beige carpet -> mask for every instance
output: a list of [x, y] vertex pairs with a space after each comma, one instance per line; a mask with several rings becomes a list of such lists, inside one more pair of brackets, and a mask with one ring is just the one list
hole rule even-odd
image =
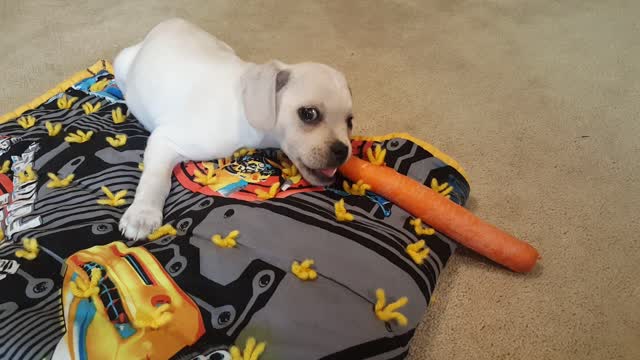
[[257, 62], [276, 57], [291, 62], [310, 59], [335, 65], [346, 73], [353, 89], [358, 132], [370, 134], [405, 131], [428, 140], [458, 159], [471, 175], [473, 197], [470, 206], [475, 213], [537, 245], [544, 257], [542, 264], [532, 275], [515, 275], [463, 250], [455, 256], [442, 277], [432, 306], [415, 338], [411, 359], [640, 359], [640, 241], [640, 26], [638, 1], [391, 0], [385, 1], [113, 1], [32, 1], [0, 0], [0, 112], [9, 111], [99, 58], [112, 59], [119, 49], [138, 40], [156, 23], [169, 16], [184, 16], [225, 39], [240, 53]]

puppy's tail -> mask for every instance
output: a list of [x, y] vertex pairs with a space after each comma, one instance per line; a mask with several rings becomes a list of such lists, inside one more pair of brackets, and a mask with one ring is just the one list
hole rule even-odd
[[128, 73], [133, 61], [137, 55], [141, 45], [140, 43], [133, 46], [123, 49], [116, 57], [114, 61], [114, 65], [115, 79], [118, 86], [124, 95], [126, 96], [126, 82]]

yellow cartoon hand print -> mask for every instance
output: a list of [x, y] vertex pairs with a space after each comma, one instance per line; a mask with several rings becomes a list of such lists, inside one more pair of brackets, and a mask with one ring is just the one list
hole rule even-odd
[[123, 114], [122, 110], [119, 106], [118, 108], [114, 109], [111, 113], [114, 124], [120, 124], [125, 122], [127, 118], [126, 114]]
[[161, 226], [157, 229], [147, 236], [147, 240], [154, 241], [168, 235], [170, 236], [174, 236], [177, 234], [177, 230], [170, 224], [166, 224]]
[[240, 234], [238, 230], [232, 230], [227, 236], [223, 238], [221, 235], [217, 234], [212, 237], [211, 240], [214, 244], [222, 248], [232, 248], [236, 246], [237, 244], [236, 240], [239, 235]]
[[280, 182], [275, 182], [270, 188], [268, 192], [266, 192], [260, 189], [255, 189], [255, 193], [259, 199], [265, 200], [269, 200], [270, 199], [275, 198], [281, 185]]
[[15, 256], [19, 258], [23, 258], [27, 260], [34, 260], [38, 255], [40, 250], [38, 242], [36, 238], [23, 238], [23, 249], [20, 249], [15, 252]]
[[24, 129], [26, 129], [30, 128], [34, 126], [36, 122], [36, 118], [34, 116], [28, 115], [29, 116], [24, 116], [17, 120], [18, 124]]
[[79, 99], [76, 97], [67, 97], [64, 93], [57, 101], [57, 105], [59, 109], [68, 109]]
[[240, 351], [239, 347], [235, 346], [235, 345], [230, 348], [230, 352], [233, 360], [258, 360], [265, 350], [266, 346], [266, 342], [257, 343], [255, 338], [251, 337], [247, 339], [245, 347], [243, 351]]
[[440, 184], [436, 178], [432, 178], [431, 183], [431, 189], [446, 197], [446, 198], [450, 198], [450, 194], [453, 190], [453, 187], [449, 186], [450, 185], [446, 182]]
[[386, 297], [385, 293], [383, 289], [376, 289], [376, 296], [377, 300], [375, 306], [375, 312], [377, 317], [381, 320], [387, 322], [394, 320], [401, 326], [406, 326], [408, 323], [408, 319], [401, 313], [397, 311], [399, 309], [405, 306], [408, 302], [408, 297], [402, 297], [396, 301], [387, 305], [386, 302]]
[[71, 174], [61, 180], [56, 174], [49, 172], [47, 174], [51, 181], [47, 183], [47, 188], [61, 188], [69, 186], [70, 184], [73, 180], [75, 175]]
[[294, 164], [284, 163], [282, 163], [282, 169], [281, 169], [283, 176], [283, 178], [289, 181], [293, 184], [296, 184], [301, 181], [302, 177], [297, 168]]
[[9, 160], [5, 160], [2, 166], [1, 168], [0, 166], [0, 174], [5, 174], [9, 172], [11, 168], [11, 161]]
[[358, 180], [357, 183], [353, 184], [350, 187], [349, 184], [346, 180], [344, 181], [343, 182], [343, 187], [344, 191], [352, 195], [360, 196], [364, 196], [366, 193], [366, 191], [371, 189], [371, 186], [363, 182], [363, 180]]
[[102, 198], [97, 200], [97, 203], [101, 205], [105, 205], [114, 207], [118, 207], [126, 204], [126, 200], [124, 198], [127, 194], [127, 190], [123, 190], [119, 191], [114, 195], [105, 185], [100, 188], [107, 197], [108, 198]]
[[314, 280], [318, 277], [317, 273], [312, 267], [314, 264], [314, 260], [310, 259], [306, 259], [300, 263], [298, 261], [294, 261], [291, 266], [291, 270], [294, 275], [303, 281]]
[[92, 92], [98, 92], [103, 91], [106, 87], [108, 85], [109, 81], [108, 79], [103, 79], [101, 80], [96, 82], [89, 87], [89, 90]]
[[142, 314], [137, 316], [133, 323], [134, 327], [141, 329], [148, 328], [156, 330], [170, 322], [174, 316], [171, 312], [171, 304], [166, 303], [159, 306], [151, 313], [146, 315]]
[[213, 163], [203, 163], [203, 165], [208, 172], [204, 173], [197, 169], [194, 170], [194, 180], [195, 182], [204, 186], [213, 185], [217, 183], [216, 175]]
[[344, 199], [340, 199], [339, 201], [334, 204], [334, 208], [335, 214], [337, 221], [342, 222], [349, 222], [354, 220], [354, 216], [346, 210]]
[[417, 242], [408, 245], [405, 250], [407, 254], [411, 257], [414, 262], [419, 265], [422, 265], [429, 255], [430, 249], [426, 245], [425, 240], [421, 240]]
[[69, 143], [82, 143], [86, 142], [90, 140], [94, 132], [92, 131], [85, 132], [81, 130], [77, 130], [76, 133], [70, 133], [66, 136], [64, 140]]
[[253, 155], [256, 151], [255, 149], [247, 148], [242, 148], [233, 153], [233, 158], [236, 159], [242, 157], [246, 155]]
[[106, 141], [112, 146], [115, 147], [120, 147], [125, 145], [127, 141], [127, 135], [123, 134], [118, 134], [114, 136], [116, 137], [106, 137]]
[[371, 147], [367, 149], [366, 154], [368, 159], [370, 163], [380, 166], [380, 165], [384, 165], [384, 161], [386, 156], [386, 149], [382, 149], [382, 147], [378, 144], [376, 144], [375, 149], [376, 150], [372, 151]]
[[102, 271], [98, 268], [92, 268], [90, 275], [90, 280], [88, 281], [79, 276], [75, 280], [70, 283], [70, 288], [72, 293], [75, 297], [82, 298], [89, 298], [98, 295], [99, 291], [98, 283], [102, 277]]
[[88, 115], [97, 112], [101, 107], [101, 103], [99, 103], [99, 102], [94, 105], [87, 102], [82, 105], [82, 107], [86, 115]]
[[18, 176], [19, 182], [22, 184], [33, 181], [37, 180], [37, 175], [34, 170], [33, 171], [32, 165], [28, 165], [23, 172], [19, 173]]
[[414, 232], [418, 235], [431, 235], [435, 234], [435, 230], [432, 228], [427, 227], [423, 226], [422, 221], [422, 220], [418, 218], [414, 218], [409, 221], [409, 222], [414, 228]]
[[46, 123], [45, 121], [45, 126], [48, 132], [48, 135], [52, 137], [55, 136], [60, 133], [63, 124], [59, 123], [54, 124], [48, 121]]

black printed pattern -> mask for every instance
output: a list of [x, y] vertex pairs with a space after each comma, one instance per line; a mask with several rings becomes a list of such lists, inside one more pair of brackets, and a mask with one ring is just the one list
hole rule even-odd
[[[341, 190], [342, 179], [334, 186], [321, 191], [310, 191], [262, 202], [254, 202], [208, 195], [188, 190], [174, 177], [165, 208], [165, 222], [173, 225], [179, 234], [154, 241], [126, 241], [118, 232], [118, 222], [126, 207], [111, 207], [97, 204], [96, 200], [104, 197], [100, 186], [107, 186], [111, 191], [128, 190], [126, 201], [130, 205], [141, 173], [139, 168], [148, 134], [131, 115], [123, 124], [114, 124], [111, 111], [119, 107], [126, 113], [126, 107], [108, 72], [103, 71], [65, 91], [66, 96], [79, 98], [69, 109], [60, 109], [57, 103], [60, 94], [25, 114], [37, 118], [36, 126], [24, 130], [15, 120], [0, 126], [0, 140], [8, 144], [8, 150], [0, 155], [0, 165], [10, 159], [15, 166], [0, 183], [2, 226], [9, 238], [0, 247], [0, 359], [49, 359], [65, 331], [60, 295], [66, 259], [78, 251], [119, 240], [131, 247], [144, 247], [156, 258], [175, 282], [198, 305], [206, 332], [195, 344], [183, 348], [174, 358], [187, 359], [199, 354], [226, 354], [229, 346], [253, 336], [268, 343], [264, 359], [402, 359], [407, 355], [409, 341], [427, 306], [439, 275], [455, 248], [454, 244], [441, 234], [417, 237], [409, 223], [410, 216], [398, 207], [371, 193], [366, 196], [350, 196]], [[399, 137], [377, 142], [388, 150], [386, 164], [428, 185], [435, 178], [452, 186], [451, 200], [464, 205], [469, 193], [469, 185], [460, 173], [413, 142]], [[377, 287], [385, 289], [391, 300], [407, 295], [411, 302], [401, 310], [409, 319], [409, 327], [379, 321], [372, 312]], [[290, 273], [290, 263], [307, 257], [315, 260], [319, 278], [314, 282], [302, 282]], [[42, 247], [39, 256], [33, 261], [15, 258], [14, 254], [24, 237], [36, 237]], [[405, 252], [406, 245], [424, 238], [432, 253], [424, 265], [416, 265]], [[210, 242], [213, 234], [226, 234], [232, 230], [240, 230], [237, 249], [220, 249]], [[342, 197], [357, 220], [350, 223], [337, 223], [332, 205]], [[47, 189], [47, 172], [65, 176], [73, 173], [76, 177], [70, 187], [59, 189]], [[28, 186], [19, 185], [16, 172], [27, 162], [38, 172], [38, 181]], [[65, 135], [76, 130], [94, 131], [91, 141], [71, 145], [63, 140]], [[126, 133], [128, 139], [125, 146], [113, 149], [104, 138]], [[61, 133], [53, 137], [47, 136], [46, 121], [64, 124]], [[110, 82], [106, 89], [91, 91], [89, 86], [104, 78]], [[83, 109], [84, 103], [101, 104], [99, 111], [87, 115]], [[13, 183], [13, 194], [6, 188], [6, 183]], [[372, 143], [354, 142], [356, 148]], [[266, 156], [275, 152], [263, 152], [253, 156]]]

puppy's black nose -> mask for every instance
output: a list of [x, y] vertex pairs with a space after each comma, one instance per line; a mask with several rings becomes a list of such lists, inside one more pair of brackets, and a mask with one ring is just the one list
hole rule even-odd
[[334, 157], [335, 163], [340, 164], [344, 163], [347, 158], [349, 151], [349, 146], [341, 142], [338, 141], [333, 143], [330, 147], [330, 149]]

